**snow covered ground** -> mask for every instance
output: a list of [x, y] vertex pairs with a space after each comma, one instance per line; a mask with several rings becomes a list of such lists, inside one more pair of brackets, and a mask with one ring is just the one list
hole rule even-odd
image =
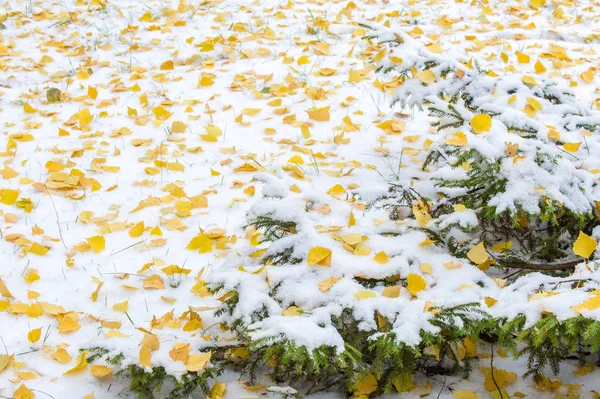
[[[401, 30], [436, 54], [464, 54], [498, 75], [521, 73], [553, 78], [576, 91], [579, 101], [590, 109], [600, 109], [600, 3], [592, 1], [520, 1], [367, 1], [222, 0], [206, 1], [4, 0], [0, 6], [0, 155], [3, 162], [0, 205], [0, 397], [109, 398], [130, 396], [125, 379], [114, 377], [105, 363], [83, 364], [79, 350], [100, 346], [125, 355], [125, 364], [162, 365], [172, 374], [183, 374], [215, 342], [230, 338], [220, 331], [212, 311], [222, 303], [207, 292], [204, 282], [214, 274], [233, 283], [245, 278], [251, 288], [244, 300], [247, 306], [272, 283], [297, 272], [297, 279], [284, 286], [290, 303], [312, 311], [326, 299], [337, 306], [355, 301], [360, 290], [348, 275], [420, 274], [428, 286], [414, 298], [407, 292], [360, 301], [366, 319], [392, 299], [403, 307], [407, 319], [396, 331], [407, 343], [415, 340], [426, 323], [428, 306], [495, 300], [494, 315], [509, 316], [524, 313], [534, 320], [547, 311], [566, 319], [578, 315], [572, 307], [588, 299], [588, 293], [544, 276], [535, 274], [518, 284], [505, 286], [502, 273], [485, 272], [467, 263], [456, 265], [454, 257], [424, 242], [425, 233], [406, 230], [414, 221], [390, 221], [384, 210], [365, 210], [365, 204], [387, 190], [388, 184], [428, 180], [420, 166], [438, 133], [429, 128], [427, 114], [391, 106], [394, 86], [375, 73], [363, 23]], [[273, 207], [280, 218], [300, 218], [301, 233], [294, 251], [305, 254], [317, 246], [331, 249], [331, 267], [307, 274], [307, 262], [293, 268], [262, 270], [255, 253], [266, 247], [252, 231], [244, 230], [247, 214]], [[563, 382], [544, 391], [525, 378], [504, 387], [513, 397], [550, 398], [591, 398], [600, 388], [600, 371], [565, 364], [556, 380]], [[417, 389], [402, 396], [455, 398], [453, 391], [467, 390], [487, 398], [484, 373], [475, 370], [470, 379], [416, 376]], [[286, 322], [261, 325], [264, 334], [284, 332], [308, 346], [324, 343], [339, 345], [334, 334], [320, 336], [301, 318], [281, 316]], [[266, 390], [246, 390], [235, 374], [227, 371], [219, 380], [227, 384], [226, 398], [282, 397]], [[527, 365], [496, 353], [493, 366], [523, 375]], [[576, 274], [591, 279], [588, 288], [600, 288], [598, 273], [581, 264]], [[489, 366], [490, 347], [480, 346], [481, 366]], [[326, 293], [319, 289], [319, 283], [331, 277], [339, 278]], [[182, 362], [171, 352], [188, 344], [189, 353]], [[542, 284], [559, 294], [533, 296]], [[587, 317], [600, 318], [599, 308], [585, 312]], [[315, 204], [309, 213], [303, 209], [307, 199]], [[277, 205], [262, 195], [281, 197]], [[382, 236], [382, 232], [402, 233], [400, 237]], [[341, 397], [333, 393], [314, 397]]]

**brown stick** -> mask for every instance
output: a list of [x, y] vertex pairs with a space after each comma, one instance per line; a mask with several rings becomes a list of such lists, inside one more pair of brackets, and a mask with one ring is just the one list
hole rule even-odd
[[499, 265], [503, 267], [523, 269], [525, 270], [544, 271], [557, 271], [570, 269], [574, 269], [577, 264], [582, 263], [579, 260], [562, 263], [550, 264], [545, 264], [521, 263], [517, 263], [505, 262], [501, 260], [496, 259]]

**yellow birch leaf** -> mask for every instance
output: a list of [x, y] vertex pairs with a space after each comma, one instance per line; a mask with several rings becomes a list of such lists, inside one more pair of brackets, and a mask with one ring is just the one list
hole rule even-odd
[[29, 317], [34, 318], [40, 317], [43, 313], [43, 309], [41, 305], [37, 303], [32, 303], [28, 305], [27, 313]]
[[95, 100], [97, 98], [98, 92], [96, 88], [92, 86], [88, 86], [87, 96], [91, 99]]
[[356, 383], [354, 395], [357, 396], [364, 395], [368, 395], [372, 393], [376, 390], [378, 385], [375, 376], [372, 374], [368, 374]]
[[139, 353], [139, 362], [142, 367], [152, 367], [151, 358], [151, 353], [150, 348], [146, 345], [142, 345], [142, 346]]
[[467, 254], [468, 259], [469, 259], [474, 263], [478, 265], [483, 263], [487, 261], [489, 258], [489, 256], [482, 241], [475, 246], [470, 249]]
[[120, 303], [115, 303], [112, 308], [114, 310], [112, 311], [124, 313], [128, 311], [128, 300]]
[[574, 375], [579, 376], [584, 376], [589, 373], [593, 371], [595, 368], [595, 363], [593, 362], [588, 362], [586, 365], [582, 366], [575, 365], [576, 369], [573, 373]]
[[302, 309], [296, 306], [291, 306], [286, 309], [287, 310], [282, 311], [282, 315], [288, 317], [298, 316], [302, 315], [303, 312]]
[[[402, 373], [395, 378], [393, 384], [397, 391], [401, 393], [410, 391], [414, 389], [415, 387], [412, 374], [408, 373]], [[425, 392], [421, 391], [420, 397], [425, 397], [429, 391], [427, 391], [427, 386], [420, 386]]]
[[101, 365], [93, 365], [90, 370], [93, 376], [99, 379], [106, 377], [111, 374], [113, 370], [110, 367]]
[[86, 240], [92, 250], [97, 254], [101, 252], [105, 249], [105, 238], [102, 236], [92, 236], [94, 237], [90, 237], [86, 238]]
[[76, 374], [83, 371], [83, 370], [87, 369], [88, 364], [87, 361], [87, 351], [83, 351], [78, 354], [78, 355], [75, 360], [76, 366], [72, 368], [63, 374], [64, 375], [69, 375]]
[[14, 298], [14, 297], [10, 292], [5, 284], [0, 277], [0, 295], [1, 295], [6, 298], [10, 298], [8, 299]]
[[318, 286], [321, 292], [326, 292], [342, 278], [333, 277], [329, 277], [329, 278], [318, 283]]
[[345, 189], [339, 184], [337, 184], [333, 186], [326, 192], [329, 194], [333, 195], [337, 195], [345, 193]]
[[305, 55], [298, 58], [297, 63], [299, 65], [303, 65], [311, 63], [309, 57]]
[[587, 83], [591, 83], [594, 81], [595, 75], [594, 70], [590, 69], [587, 70], [587, 71], [580, 74], [580, 78], [585, 82]]
[[563, 144], [563, 147], [566, 151], [571, 152], [577, 152], [579, 149], [582, 143], [583, 142], [575, 142], [571, 143], [567, 143]]
[[79, 122], [79, 127], [82, 128], [88, 125], [93, 119], [93, 115], [91, 114], [90, 113], [88, 108], [85, 108], [77, 113], [77, 118]]
[[202, 87], [209, 87], [213, 85], [214, 84], [214, 80], [209, 76], [203, 74], [200, 78], [198, 82], [197, 88]]
[[547, 71], [547, 69], [544, 65], [544, 64], [539, 61], [539, 60], [535, 63], [534, 67], [536, 74], [541, 74]]
[[155, 289], [160, 290], [164, 289], [164, 283], [162, 279], [159, 275], [155, 274], [151, 276], [144, 280], [143, 285], [144, 289]]
[[14, 355], [0, 355], [0, 373], [6, 369], [13, 363], [14, 359]]
[[349, 245], [353, 246], [362, 242], [363, 240], [362, 235], [357, 233], [351, 233], [341, 237], [344, 242]]
[[384, 264], [388, 263], [389, 258], [388, 257], [384, 251], [380, 251], [374, 256], [373, 260], [378, 263], [380, 264]]
[[141, 221], [134, 225], [129, 231], [129, 235], [133, 238], [141, 236], [143, 234], [145, 226], [144, 221]]
[[435, 74], [434, 73], [431, 69], [420, 72], [416, 74], [416, 76], [421, 82], [428, 84], [435, 82], [436, 78]]
[[184, 133], [187, 128], [187, 126], [185, 123], [178, 121], [174, 121], [171, 126], [171, 133]]
[[23, 105], [24, 112], [29, 113], [35, 113], [38, 111], [30, 105], [31, 104], [25, 103]]
[[419, 246], [428, 246], [436, 242], [437, 241], [430, 239], [432, 238], [426, 237], [420, 244], [419, 242]]
[[431, 265], [430, 263], [421, 263], [420, 265], [420, 269], [423, 273], [431, 275], [432, 274], [432, 270]]
[[478, 399], [478, 395], [476, 392], [464, 390], [455, 390], [453, 391], [454, 397], [454, 399]]
[[412, 209], [414, 215], [417, 222], [421, 227], [425, 227], [432, 219], [431, 215], [428, 212], [423, 206], [419, 205], [413, 205]]
[[399, 297], [401, 289], [401, 285], [397, 285], [395, 286], [389, 286], [384, 288], [382, 292], [382, 296], [385, 297], [391, 298], [395, 298]]
[[205, 234], [199, 234], [193, 238], [189, 243], [186, 249], [191, 250], [199, 250], [200, 253], [206, 253], [212, 251], [212, 242], [209, 237]]
[[352, 211], [349, 216], [348, 227], [351, 227], [355, 225], [356, 224], [356, 220], [354, 215]]
[[494, 306], [497, 301], [495, 298], [489, 297], [484, 297], [484, 301], [488, 307], [490, 307]]
[[29, 252], [39, 256], [45, 256], [49, 250], [49, 248], [45, 246], [43, 246], [35, 242], [34, 242], [29, 249]]
[[484, 114], [475, 114], [471, 120], [470, 124], [473, 131], [477, 134], [484, 132], [488, 132], [492, 125], [492, 119], [490, 115]]
[[465, 146], [468, 144], [468, 140], [464, 132], [456, 132], [451, 136], [446, 139], [445, 143], [448, 145], [461, 146]]
[[190, 348], [190, 344], [176, 343], [171, 350], [170, 352], [169, 350], [169, 355], [173, 360], [182, 362], [186, 363], [189, 356]]
[[514, 372], [509, 372], [505, 370], [499, 369], [495, 367], [480, 367], [479, 369], [486, 377], [484, 387], [487, 391], [493, 391], [515, 382], [517, 378], [517, 374]]
[[28, 332], [27, 337], [29, 342], [34, 343], [38, 341], [40, 339], [41, 335], [42, 328], [36, 328], [38, 329], [34, 329]]
[[226, 383], [218, 381], [216, 381], [210, 391], [209, 396], [210, 399], [223, 399], [225, 395], [227, 387]]
[[102, 287], [104, 283], [105, 282], [98, 282], [98, 284], [96, 290], [91, 294], [90, 299], [93, 301], [91, 302], [96, 302], [96, 301], [98, 297], [99, 292]]
[[538, 83], [533, 77], [529, 76], [523, 76], [522, 78], [522, 82], [527, 86], [530, 88], [532, 88], [538, 85]]
[[518, 63], [522, 63], [527, 64], [530, 62], [530, 56], [521, 52], [517, 51], [516, 54]]
[[374, 292], [370, 290], [362, 290], [360, 291], [355, 293], [354, 296], [356, 299], [360, 300], [377, 297], [377, 294]]
[[317, 246], [311, 248], [308, 253], [307, 259], [309, 267], [315, 265], [327, 267], [331, 266], [331, 257], [332, 255], [330, 250], [323, 247]]
[[491, 248], [492, 251], [497, 252], [502, 252], [511, 248], [512, 246], [512, 240], [509, 240], [509, 241], [496, 244]]
[[186, 367], [188, 371], [193, 372], [197, 372], [203, 369], [211, 358], [211, 351], [206, 353], [201, 353], [189, 356], [186, 361]]
[[420, 275], [416, 274], [409, 274], [407, 278], [407, 288], [410, 293], [414, 296], [416, 296], [418, 292], [423, 291], [426, 287], [426, 282]]
[[67, 364], [71, 361], [72, 357], [65, 349], [61, 348], [59, 348], [54, 352], [53, 357], [55, 360], [63, 364]]
[[144, 345], [146, 345], [151, 351], [155, 351], [159, 349], [160, 345], [160, 343], [158, 337], [154, 334], [146, 334], [139, 344]]
[[17, 199], [19, 194], [19, 190], [5, 189], [2, 193], [0, 200], [1, 203], [7, 205], [14, 205]]
[[595, 239], [580, 231], [579, 235], [577, 239], [573, 245], [573, 252], [577, 255], [582, 257], [588, 260], [594, 252], [597, 246], [597, 243]]
[[166, 61], [160, 65], [160, 70], [173, 70], [174, 68], [174, 64], [172, 60], [167, 60], [169, 61]]
[[325, 121], [330, 121], [330, 115], [329, 111], [325, 110], [316, 110], [314, 111], [306, 111], [308, 115], [311, 120], [320, 121], [327, 122]]
[[590, 311], [596, 309], [600, 306], [600, 294], [597, 294], [591, 298], [581, 303], [572, 307], [574, 310], [581, 314], [584, 309]]
[[21, 384], [19, 388], [13, 392], [13, 398], [16, 399], [34, 399], [36, 395], [23, 384]]

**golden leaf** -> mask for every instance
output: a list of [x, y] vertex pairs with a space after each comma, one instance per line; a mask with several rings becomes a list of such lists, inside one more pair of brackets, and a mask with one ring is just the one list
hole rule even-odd
[[53, 357], [55, 360], [63, 364], [67, 364], [71, 361], [72, 357], [65, 349], [61, 348], [59, 348], [54, 352]]
[[370, 299], [368, 298], [373, 298], [377, 297], [377, 294], [374, 292], [370, 290], [361, 290], [363, 291], [356, 292], [354, 295], [355, 298], [359, 300]]
[[223, 399], [225, 395], [227, 387], [226, 383], [222, 382], [216, 381], [209, 393], [209, 398], [212, 399]]
[[469, 259], [474, 263], [478, 265], [482, 264], [488, 260], [489, 256], [482, 241], [475, 246], [470, 249], [467, 254], [468, 259]]
[[397, 285], [395, 286], [389, 286], [384, 288], [382, 292], [382, 296], [385, 297], [391, 298], [395, 298], [399, 297], [401, 289], [401, 285]]
[[6, 298], [10, 298], [8, 299], [14, 298], [14, 297], [10, 292], [5, 284], [0, 277], [0, 295], [1, 295]]
[[212, 251], [212, 242], [209, 237], [205, 234], [199, 234], [193, 238], [189, 243], [186, 249], [191, 250], [199, 250], [200, 253], [206, 253]]
[[144, 280], [143, 285], [144, 289], [155, 289], [160, 290], [164, 289], [164, 283], [162, 279], [159, 275], [155, 274], [151, 276]]
[[142, 346], [139, 353], [139, 362], [142, 367], [152, 367], [151, 360], [151, 353], [150, 348], [146, 345], [142, 345]]
[[310, 119], [312, 120], [325, 122], [330, 121], [330, 114], [328, 110], [320, 109], [318, 110], [310, 111], [306, 111]]
[[331, 258], [332, 254], [330, 250], [323, 247], [317, 246], [311, 248], [308, 253], [307, 260], [309, 266], [314, 266], [314, 265], [327, 267], [331, 266]]
[[381, 264], [387, 264], [389, 259], [385, 252], [384, 251], [380, 251], [374, 256], [373, 260], [378, 263]]
[[76, 374], [83, 371], [83, 370], [87, 369], [88, 364], [87, 361], [87, 351], [83, 351], [78, 354], [78, 355], [75, 360], [76, 366], [64, 373], [63, 375], [67, 375]]
[[468, 142], [467, 138], [464, 132], [456, 132], [444, 142], [448, 145], [461, 146], [465, 146], [469, 143]]
[[36, 395], [23, 384], [22, 383], [18, 389], [14, 391], [13, 396], [14, 399], [34, 399]]
[[454, 399], [478, 399], [478, 395], [476, 392], [464, 390], [455, 390], [453, 391], [454, 397]]
[[564, 149], [569, 152], [577, 152], [579, 149], [582, 143], [583, 142], [574, 142], [572, 143], [564, 143], [563, 146]]
[[434, 72], [430, 69], [427, 70], [423, 71], [416, 74], [416, 77], [422, 82], [428, 84], [435, 82], [436, 78]]
[[203, 369], [210, 359], [211, 357], [211, 351], [206, 353], [201, 353], [189, 356], [186, 361], [186, 367], [188, 371], [193, 372], [197, 372]]
[[117, 312], [126, 313], [128, 310], [128, 301], [124, 301], [124, 302], [114, 304], [112, 308], [113, 310], [113, 311]]
[[582, 257], [588, 260], [594, 252], [597, 246], [597, 243], [595, 239], [580, 231], [579, 235], [577, 239], [573, 245], [573, 252], [577, 255]]
[[299, 316], [303, 313], [302, 309], [296, 306], [290, 306], [282, 312], [282, 315], [285, 316], [290, 317], [295, 316]]
[[160, 65], [160, 70], [173, 70], [174, 68], [174, 64], [172, 60], [167, 60], [169, 61], [166, 61]]
[[372, 393], [376, 390], [378, 385], [375, 376], [372, 374], [368, 374], [356, 383], [354, 395], [357, 396], [364, 395], [368, 395]]
[[105, 238], [102, 236], [93, 236], [85, 239], [93, 251], [97, 254], [101, 252], [105, 249]]
[[600, 294], [596, 294], [598, 295], [595, 295], [591, 298], [579, 304], [571, 307], [581, 315], [584, 309], [589, 311], [594, 310], [600, 307]]
[[138, 237], [142, 235], [144, 231], [145, 225], [143, 221], [141, 221], [134, 225], [129, 231], [129, 235], [133, 238]]
[[426, 282], [420, 275], [414, 274], [409, 274], [407, 278], [407, 288], [410, 293], [414, 296], [416, 296], [418, 292], [423, 291], [426, 287]]
[[420, 265], [420, 269], [423, 273], [431, 275], [432, 274], [432, 270], [431, 265], [430, 263], [421, 263]]
[[492, 125], [492, 119], [490, 115], [486, 114], [475, 114], [471, 120], [470, 124], [473, 131], [477, 134], [484, 132], [488, 132]]
[[93, 376], [100, 379], [105, 377], [111, 374], [113, 369], [107, 366], [99, 365], [94, 365], [92, 366], [91, 367], [91, 372]]
[[173, 348], [169, 351], [169, 355], [173, 360], [177, 361], [186, 362], [189, 356], [190, 349], [190, 345], [188, 344], [178, 343], [173, 346]]
[[342, 278], [333, 277], [329, 277], [329, 278], [318, 283], [318, 286], [321, 292], [326, 292]]
[[28, 332], [27, 337], [29, 342], [34, 343], [38, 341], [40, 339], [41, 335], [42, 328], [36, 328], [38, 329], [34, 329]]

